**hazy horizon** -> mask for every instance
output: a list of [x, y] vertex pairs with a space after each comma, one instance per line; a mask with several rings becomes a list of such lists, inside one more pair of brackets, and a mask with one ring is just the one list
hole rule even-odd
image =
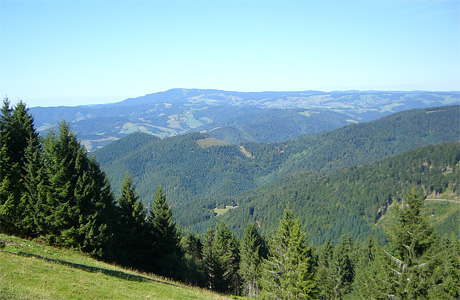
[[343, 91], [347, 90], [406, 91], [460, 91], [460, 1], [403, 1], [311, 1], [307, 0], [241, 1], [212, 0], [208, 1], [181, 0], [169, 1], [4, 1], [0, 3], [0, 93], [14, 102], [21, 99], [31, 107], [42, 106], [71, 106], [110, 103], [176, 88], [214, 89], [244, 92], [273, 91]]

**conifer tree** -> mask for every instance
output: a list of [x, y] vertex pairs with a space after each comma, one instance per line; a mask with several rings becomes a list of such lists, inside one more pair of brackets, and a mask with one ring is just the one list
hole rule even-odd
[[240, 280], [238, 272], [240, 260], [239, 245], [237, 239], [224, 223], [220, 223], [217, 229], [214, 242], [215, 251], [218, 258], [218, 263], [222, 272], [222, 276], [218, 280], [216, 290], [225, 293], [231, 293], [237, 295], [239, 294], [240, 284]]
[[351, 287], [354, 280], [354, 263], [352, 260], [353, 243], [350, 234], [347, 238], [343, 232], [339, 242], [334, 249], [332, 259], [329, 270], [329, 280], [332, 284], [331, 299], [343, 299], [345, 295], [349, 294], [351, 291]]
[[48, 189], [47, 175], [46, 175], [44, 163], [42, 157], [42, 149], [40, 143], [35, 143], [34, 139], [31, 135], [27, 148], [25, 150], [25, 156], [24, 175], [22, 179], [23, 190], [20, 202], [20, 210], [22, 213], [22, 217], [20, 221], [21, 226], [21, 230], [26, 237], [36, 237], [44, 233], [44, 217], [43, 213], [47, 210], [45, 205], [47, 197]]
[[320, 299], [332, 299], [333, 295], [333, 284], [330, 275], [332, 264], [333, 255], [334, 247], [331, 240], [329, 239], [319, 248], [317, 256], [318, 264], [316, 272], [316, 276], [318, 284], [319, 296]]
[[108, 181], [105, 176], [100, 170], [99, 166], [94, 159], [90, 159], [85, 149], [77, 139], [75, 133], [71, 132], [69, 124], [60, 122], [57, 135], [52, 129], [44, 141], [44, 158], [47, 162], [49, 178], [49, 192], [46, 197], [46, 206], [48, 215], [45, 216], [45, 223], [47, 227], [47, 232], [46, 236], [49, 242], [60, 245], [78, 248], [97, 256], [103, 255], [104, 249], [107, 250], [111, 236], [108, 229], [113, 228], [109, 223], [113, 220], [115, 212], [115, 205]]
[[439, 263], [432, 276], [431, 281], [431, 288], [428, 294], [428, 299], [460, 299], [460, 239], [454, 235], [449, 239], [444, 241], [440, 257], [438, 257]]
[[78, 244], [74, 237], [77, 227], [79, 215], [79, 210], [76, 202], [75, 193], [76, 184], [78, 177], [75, 165], [76, 161], [76, 156], [79, 150], [80, 146], [75, 134], [71, 132], [69, 124], [60, 122], [57, 135], [53, 129], [49, 131], [44, 141], [44, 148], [45, 158], [48, 168], [51, 195], [47, 199], [47, 206], [53, 208], [50, 212], [46, 219], [49, 229], [46, 238], [50, 243], [65, 246], [70, 246], [77, 247]]
[[289, 209], [285, 209], [283, 217], [270, 245], [270, 253], [267, 260], [264, 260], [262, 267], [261, 288], [261, 299], [305, 299], [317, 297], [318, 292], [312, 261], [312, 254], [308, 245], [305, 233], [301, 231], [299, 219], [294, 219], [293, 211]]
[[201, 240], [199, 236], [188, 230], [181, 238], [181, 248], [183, 249], [186, 268], [184, 276], [185, 281], [193, 285], [200, 286], [206, 286], [206, 282], [204, 274], [201, 269], [203, 257], [203, 245]]
[[174, 222], [171, 210], [166, 200], [166, 197], [161, 187], [158, 185], [154, 198], [152, 206], [149, 213], [148, 221], [153, 231], [153, 235], [155, 239], [157, 255], [154, 264], [154, 269], [158, 274], [169, 277], [180, 277], [183, 265], [183, 252], [180, 246], [180, 237], [179, 232]]
[[260, 288], [259, 286], [261, 263], [263, 258], [266, 258], [267, 250], [263, 239], [259, 233], [255, 224], [256, 223], [250, 223], [245, 230], [243, 236], [241, 243], [241, 251], [240, 276], [241, 276], [244, 293], [247, 297], [251, 298], [258, 297]]
[[431, 286], [430, 278], [437, 264], [436, 254], [437, 250], [436, 239], [433, 231], [421, 213], [421, 209], [423, 199], [414, 189], [405, 195], [401, 206], [397, 211], [397, 221], [391, 226], [391, 230], [387, 233], [390, 247], [386, 250], [380, 247], [372, 240], [368, 247], [368, 263], [360, 263], [360, 267], [357, 285], [360, 297], [364, 299], [372, 298], [377, 299], [412, 299], [427, 298]]
[[4, 232], [25, 236], [23, 229], [24, 219], [26, 212], [23, 210], [26, 208], [21, 201], [21, 197], [24, 192], [24, 184], [26, 158], [25, 153], [27, 147], [30, 141], [36, 145], [39, 143], [38, 136], [33, 124], [33, 117], [29, 114], [26, 105], [21, 101], [11, 110], [9, 101], [6, 97], [1, 110], [0, 125], [0, 146], [1, 158], [0, 181], [0, 224]]
[[133, 185], [131, 176], [127, 172], [121, 188], [121, 193], [118, 202], [119, 225], [117, 231], [117, 261], [122, 264], [143, 269], [149, 268], [146, 265], [147, 259], [149, 255], [147, 248], [148, 246], [153, 247], [154, 245], [145, 246], [150, 242], [147, 237], [147, 226], [146, 213], [143, 205], [140, 201]]
[[203, 246], [203, 266], [204, 272], [207, 282], [207, 287], [218, 292], [237, 294], [239, 293], [239, 281], [238, 270], [240, 258], [239, 255], [239, 246], [235, 237], [224, 223], [220, 223], [215, 230], [213, 226], [209, 227], [205, 237], [205, 242]]
[[213, 225], [211, 224], [208, 229], [204, 238], [203, 250], [202, 259], [202, 266], [204, 275], [206, 279], [206, 287], [212, 290], [216, 290], [216, 278], [220, 276], [221, 272], [219, 263], [218, 262], [218, 258], [214, 246], [215, 231]]

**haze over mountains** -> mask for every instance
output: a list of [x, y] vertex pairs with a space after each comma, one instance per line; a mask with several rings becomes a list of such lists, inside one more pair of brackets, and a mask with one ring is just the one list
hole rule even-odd
[[160, 137], [173, 136], [195, 131], [207, 131], [210, 136], [229, 143], [238, 143], [243, 141], [260, 142], [275, 142], [290, 139], [308, 133], [313, 133], [337, 128], [353, 123], [373, 120], [392, 113], [414, 108], [423, 108], [447, 105], [460, 104], [460, 92], [394, 92], [372, 91], [343, 91], [329, 92], [311, 91], [289, 92], [235, 92], [216, 90], [188, 89], [173, 89], [168, 91], [151, 94], [136, 98], [131, 98], [117, 103], [100, 105], [69, 107], [34, 107], [29, 110], [34, 115], [36, 127], [40, 132], [44, 132], [65, 118], [89, 152], [135, 132], [143, 132]]

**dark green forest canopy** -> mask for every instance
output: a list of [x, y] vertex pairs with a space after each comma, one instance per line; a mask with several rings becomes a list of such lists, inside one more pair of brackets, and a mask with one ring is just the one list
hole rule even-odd
[[[277, 143], [244, 143], [240, 145], [230, 145], [206, 147], [200, 147], [201, 140], [207, 139], [209, 135], [197, 133], [169, 138], [159, 139], [146, 134], [137, 133], [115, 142], [95, 152], [97, 159], [110, 178], [115, 191], [119, 190], [124, 174], [129, 170], [141, 198], [145, 203], [154, 192], [158, 184], [163, 186], [169, 202], [174, 209], [176, 221], [182, 226], [205, 233], [207, 227], [206, 222], [214, 216], [213, 209], [220, 205], [239, 205], [242, 198], [237, 195], [269, 183], [277, 179], [289, 178], [293, 175], [304, 173], [326, 174], [347, 166], [355, 166], [373, 162], [398, 153], [427, 144], [436, 144], [448, 141], [458, 141], [460, 134], [460, 106], [448, 106], [436, 108], [410, 110], [385, 117], [376, 121], [351, 125], [346, 127], [318, 134], [303, 136], [293, 140]], [[365, 204], [360, 204], [353, 214], [349, 215], [349, 207], [345, 207], [346, 213], [351, 218], [355, 218], [358, 232], [368, 232], [368, 223], [376, 219], [375, 215], [386, 200], [379, 200], [368, 208], [364, 208], [370, 200], [366, 200]], [[345, 224], [336, 224], [334, 236], [340, 233]], [[328, 234], [331, 228], [323, 228], [321, 232], [316, 232], [315, 236]], [[388, 199], [388, 191], [378, 198]], [[231, 214], [240, 214], [243, 209], [237, 209]], [[264, 219], [272, 219], [271, 214], [264, 214]], [[238, 228], [240, 236], [245, 224]], [[270, 190], [269, 186], [261, 190]]]
[[[300, 174], [277, 181], [235, 197], [234, 201], [240, 204], [239, 208], [230, 211], [222, 217], [237, 233], [244, 229], [247, 222], [257, 221], [264, 231], [272, 233], [277, 220], [281, 217], [282, 208], [288, 203], [301, 217], [303, 226], [312, 242], [323, 242], [328, 238], [337, 241], [343, 230], [352, 234], [354, 238], [367, 236], [372, 233], [380, 240], [384, 240], [381, 229], [375, 226], [393, 204], [401, 199], [402, 191], [413, 185], [418, 187], [424, 194], [434, 196], [444, 194], [451, 199], [460, 199], [460, 142], [448, 142], [443, 144], [420, 147], [386, 159], [358, 167], [347, 167], [336, 171], [327, 176]], [[456, 219], [460, 218], [460, 202], [456, 203], [445, 202], [441, 205], [451, 206], [449, 214], [437, 224], [443, 234], [460, 233]]]

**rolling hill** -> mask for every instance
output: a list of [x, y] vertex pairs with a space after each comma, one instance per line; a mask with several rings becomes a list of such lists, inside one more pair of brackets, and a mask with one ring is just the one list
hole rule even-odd
[[[136, 133], [113, 143], [95, 152], [97, 159], [112, 181], [114, 189], [118, 191], [122, 180], [128, 171], [133, 177], [137, 190], [144, 202], [148, 205], [152, 199], [156, 186], [161, 185], [164, 189], [170, 204], [175, 210], [175, 218], [181, 226], [194, 228], [198, 231], [205, 229], [208, 220], [214, 217], [214, 209], [220, 205], [239, 205], [252, 202], [236, 196], [259, 187], [261, 196], [268, 187], [263, 185], [299, 174], [313, 174], [311, 178], [318, 178], [345, 167], [352, 167], [370, 163], [425, 145], [442, 143], [448, 141], [458, 141], [460, 134], [459, 106], [448, 106], [435, 108], [411, 110], [398, 113], [370, 122], [355, 124], [330, 131], [309, 135], [301, 136], [295, 139], [276, 143], [244, 143], [238, 146], [225, 143], [202, 133], [196, 133], [161, 139], [146, 134]], [[374, 217], [375, 209], [366, 205], [363, 210], [370, 209], [365, 218], [360, 213], [355, 216], [367, 225]], [[239, 210], [232, 210], [232, 214], [238, 213]], [[378, 201], [379, 209], [382, 204]]]
[[35, 124], [39, 131], [43, 132], [64, 119], [70, 123], [87, 150], [93, 151], [134, 132], [143, 132], [162, 138], [197, 131], [206, 131], [212, 136], [230, 143], [248, 142], [276, 142], [294, 138], [303, 134], [309, 134], [341, 127], [353, 123], [374, 120], [386, 115], [413, 108], [425, 108], [445, 105], [460, 104], [460, 92], [411, 92], [349, 91], [327, 92], [312, 91], [292, 92], [257, 92], [249, 93], [212, 90], [188, 89], [173, 89], [164, 92], [156, 93], [111, 104], [70, 107], [34, 107], [29, 110], [35, 117]]

